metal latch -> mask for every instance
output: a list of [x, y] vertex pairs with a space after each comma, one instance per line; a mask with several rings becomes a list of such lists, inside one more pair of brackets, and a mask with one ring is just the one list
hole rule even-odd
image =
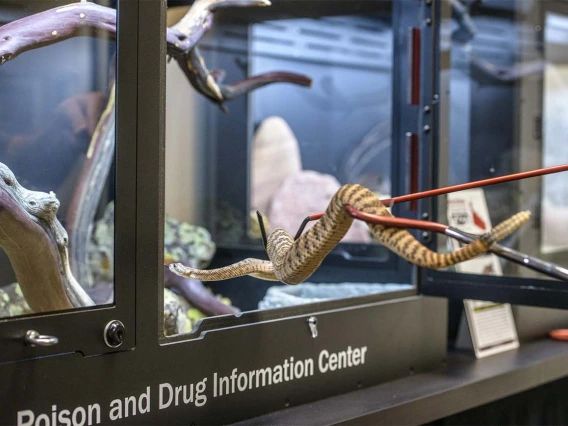
[[42, 335], [38, 332], [34, 330], [28, 330], [25, 335], [24, 340], [27, 345], [32, 347], [39, 346], [52, 346], [58, 344], [58, 338], [54, 336]]
[[317, 322], [317, 318], [314, 316], [310, 316], [307, 321], [308, 325], [312, 335], [312, 338], [317, 338], [318, 336]]

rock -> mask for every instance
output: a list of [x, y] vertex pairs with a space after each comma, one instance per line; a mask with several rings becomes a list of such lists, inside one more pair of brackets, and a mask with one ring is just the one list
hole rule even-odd
[[184, 298], [180, 296], [168, 289], [164, 289], [164, 332], [166, 336], [171, 336], [176, 334], [187, 333], [191, 331], [193, 324], [188, 316], [188, 312], [191, 308], [191, 307]]
[[216, 246], [213, 242], [210, 233], [204, 228], [179, 221], [166, 215], [164, 234], [164, 255], [166, 263], [175, 262], [182, 262], [191, 267], [202, 269], [206, 268], [209, 264], [216, 250]]
[[[335, 177], [313, 171], [299, 171], [288, 177], [276, 192], [268, 210], [268, 215], [272, 229], [282, 228], [294, 235], [305, 217], [311, 214], [325, 211], [332, 197], [341, 186]], [[359, 221], [355, 221], [342, 241], [352, 243], [370, 243], [372, 239], [365, 223]], [[313, 226], [314, 222], [307, 225], [306, 230]]]
[[256, 132], [252, 142], [251, 167], [251, 210], [258, 210], [264, 214], [268, 211], [269, 204], [277, 190], [285, 179], [292, 174], [296, 173], [302, 169], [302, 165], [298, 141], [286, 121], [280, 117], [272, 116], [263, 120]]
[[[210, 233], [204, 228], [181, 222], [171, 217], [166, 216], [164, 227], [164, 258], [166, 263], [181, 262], [192, 267], [203, 269], [207, 267], [216, 251], [216, 247], [212, 240]], [[103, 215], [95, 224], [91, 242], [88, 247], [89, 263], [95, 279], [95, 283], [104, 282], [113, 283], [114, 263], [114, 202], [110, 202], [107, 206]]]
[[0, 318], [19, 316], [34, 313], [24, 299], [22, 291], [17, 283], [14, 283], [0, 288]]

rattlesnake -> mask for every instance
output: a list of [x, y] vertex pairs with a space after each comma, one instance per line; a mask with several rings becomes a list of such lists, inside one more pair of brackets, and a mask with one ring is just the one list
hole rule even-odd
[[[171, 264], [170, 270], [179, 275], [204, 281], [223, 280], [248, 275], [265, 280], [279, 281], [289, 284], [297, 284], [307, 279], [319, 266], [328, 253], [338, 244], [353, 222], [353, 218], [346, 214], [344, 208], [347, 204], [361, 211], [381, 216], [392, 216], [390, 212], [370, 190], [358, 184], [348, 184], [341, 187], [333, 197], [323, 217], [296, 241], [284, 229], [276, 229], [270, 234], [267, 244], [267, 251], [270, 261], [249, 258], [225, 267], [209, 270], [201, 270], [187, 267], [179, 263]], [[525, 211], [516, 214], [498, 225], [475, 241], [452, 253], [439, 254], [428, 249], [419, 242], [405, 229], [374, 224], [368, 224], [375, 239], [403, 258], [416, 265], [434, 269], [446, 267], [468, 260], [485, 252], [495, 243], [516, 230], [530, 218], [530, 211]]]

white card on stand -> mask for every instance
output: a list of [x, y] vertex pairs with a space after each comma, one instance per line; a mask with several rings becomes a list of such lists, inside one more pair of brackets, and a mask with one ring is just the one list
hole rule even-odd
[[[468, 331], [463, 317], [458, 339], [457, 347], [473, 347], [476, 357], [480, 358], [508, 350], [517, 348], [519, 344], [511, 306], [507, 304], [472, 300], [464, 300], [464, 309], [469, 327]], [[469, 233], [481, 234], [490, 230], [491, 222], [483, 189], [479, 188], [448, 194], [448, 222], [450, 226]], [[455, 265], [458, 272], [492, 275], [502, 275], [502, 269], [498, 257], [492, 254], [486, 254], [466, 262]], [[453, 251], [459, 249], [460, 243], [455, 240], [450, 240], [450, 245]]]

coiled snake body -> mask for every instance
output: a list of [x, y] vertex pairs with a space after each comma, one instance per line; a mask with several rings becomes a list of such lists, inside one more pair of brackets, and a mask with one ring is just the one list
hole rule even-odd
[[[354, 219], [345, 213], [344, 206], [349, 205], [360, 211], [381, 216], [392, 216], [390, 212], [370, 190], [358, 184], [348, 184], [341, 187], [333, 197], [323, 217], [311, 228], [295, 241], [289, 233], [282, 229], [276, 229], [270, 234], [267, 244], [267, 251], [270, 261], [250, 258], [222, 268], [207, 270], [201, 270], [187, 267], [179, 263], [170, 264], [170, 270], [179, 275], [204, 281], [217, 281], [248, 275], [265, 280], [280, 281], [289, 284], [298, 284], [307, 279], [319, 266], [323, 260], [345, 235]], [[531, 213], [527, 211], [518, 213], [498, 225], [475, 241], [452, 253], [439, 254], [430, 250], [419, 242], [405, 229], [375, 224], [369, 224], [372, 236], [385, 246], [408, 261], [419, 266], [435, 269], [446, 267], [471, 259], [486, 252], [493, 244], [515, 231], [529, 219]]]

